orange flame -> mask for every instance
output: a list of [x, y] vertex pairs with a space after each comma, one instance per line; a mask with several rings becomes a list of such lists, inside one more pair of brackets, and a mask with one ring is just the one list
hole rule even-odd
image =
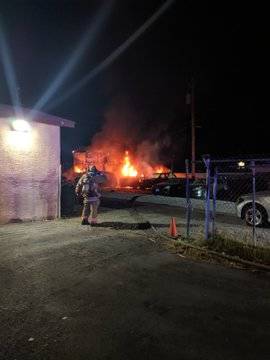
[[165, 173], [170, 171], [167, 167], [160, 165], [162, 166], [156, 166], [154, 169], [156, 174], [157, 173]]
[[128, 151], [126, 151], [125, 154], [124, 160], [124, 164], [121, 170], [121, 172], [122, 176], [129, 177], [135, 177], [139, 174], [138, 173], [134, 166], [132, 165], [130, 160]]
[[77, 164], [75, 167], [74, 165], [74, 172], [77, 173], [83, 173], [85, 171], [81, 166], [80, 168]]

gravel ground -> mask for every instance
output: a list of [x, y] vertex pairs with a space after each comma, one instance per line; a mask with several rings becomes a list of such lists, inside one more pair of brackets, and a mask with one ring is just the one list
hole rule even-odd
[[110, 209], [102, 208], [100, 218], [101, 226], [93, 228], [81, 226], [79, 218], [51, 221], [7, 225], [0, 228], [0, 284], [1, 288], [0, 297], [0, 358], [7, 360], [36, 359], [74, 360], [117, 359], [173, 359], [200, 360], [269, 359], [269, 348], [270, 324], [268, 315], [270, 308], [269, 275], [262, 273], [255, 273], [226, 268], [220, 265], [195, 262], [175, 255], [162, 248], [152, 230], [143, 230], [145, 224], [140, 222], [130, 209]]

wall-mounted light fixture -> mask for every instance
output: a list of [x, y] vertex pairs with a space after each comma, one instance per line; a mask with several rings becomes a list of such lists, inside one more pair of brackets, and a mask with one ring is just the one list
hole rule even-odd
[[28, 151], [30, 150], [32, 146], [33, 140], [32, 128], [29, 121], [25, 120], [26, 119], [12, 118], [14, 119], [10, 119], [10, 130], [7, 132], [6, 137], [6, 142], [9, 148], [19, 151]]
[[14, 119], [11, 123], [12, 128], [14, 131], [23, 132], [29, 132], [31, 131], [31, 127], [28, 121], [27, 121], [23, 119]]

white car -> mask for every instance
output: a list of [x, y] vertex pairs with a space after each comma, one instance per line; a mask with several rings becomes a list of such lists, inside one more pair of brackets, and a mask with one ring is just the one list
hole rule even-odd
[[[261, 226], [267, 224], [270, 220], [270, 191], [256, 191], [255, 201], [256, 205], [255, 214], [255, 226]], [[245, 220], [247, 225], [252, 226], [253, 224], [252, 194], [247, 194], [239, 197], [236, 203], [237, 216], [240, 218]]]

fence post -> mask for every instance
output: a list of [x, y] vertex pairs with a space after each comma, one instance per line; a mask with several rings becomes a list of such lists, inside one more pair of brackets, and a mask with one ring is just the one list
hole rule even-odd
[[253, 226], [253, 230], [252, 234], [253, 238], [253, 244], [256, 245], [256, 172], [255, 161], [251, 161], [252, 177], [252, 208]]
[[210, 157], [206, 157], [203, 159], [206, 167], [206, 190], [205, 209], [205, 240], [208, 240], [209, 236], [209, 227], [210, 223], [209, 219], [210, 211], [210, 192], [211, 180], [210, 161]]
[[216, 202], [217, 192], [218, 174], [218, 170], [216, 166], [214, 172], [213, 190], [213, 205], [212, 222], [212, 237], [216, 236], [215, 235], [215, 225], [216, 207]]
[[186, 235], [188, 239], [190, 235], [190, 227], [191, 209], [190, 192], [190, 188], [189, 169], [189, 161], [187, 158], [185, 162], [186, 172]]

